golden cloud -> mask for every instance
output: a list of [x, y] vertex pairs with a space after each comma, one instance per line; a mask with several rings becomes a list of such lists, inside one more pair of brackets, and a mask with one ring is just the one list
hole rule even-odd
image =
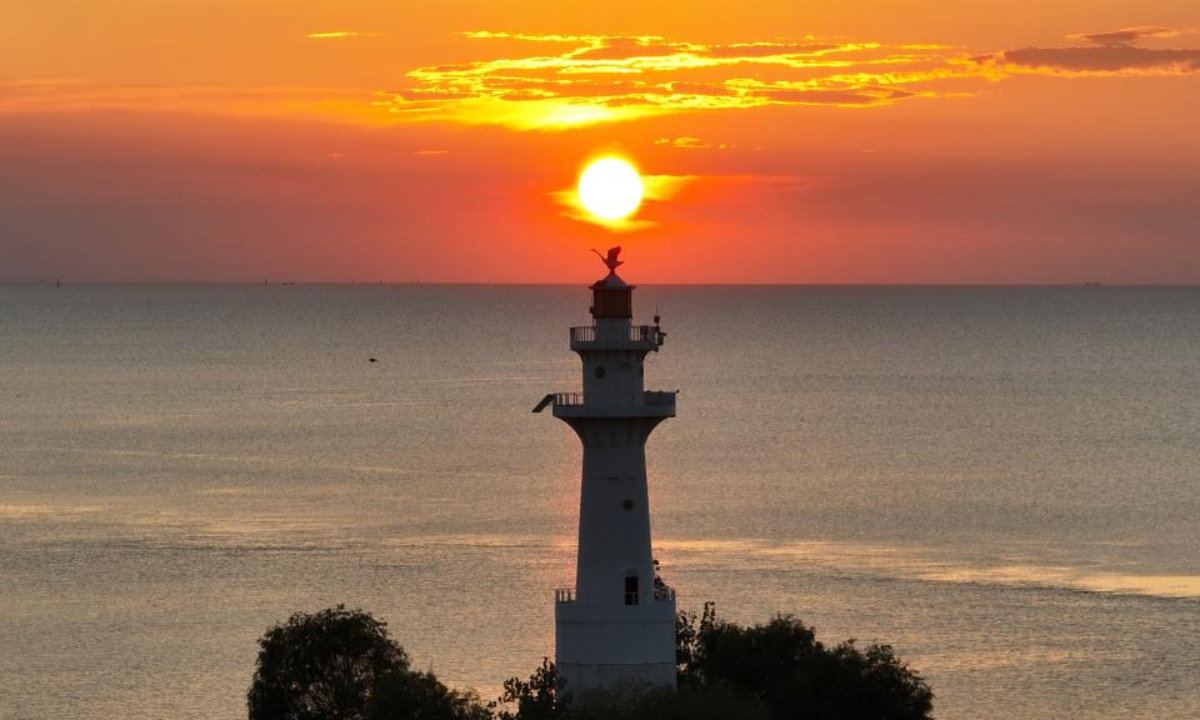
[[347, 31], [328, 31], [324, 32], [317, 32], [309, 33], [306, 37], [310, 39], [341, 39], [364, 38], [370, 38], [381, 37], [381, 33], [373, 32]]
[[704, 141], [698, 138], [689, 136], [682, 136], [673, 138], [662, 138], [655, 140], [654, 144], [658, 146], [665, 146], [677, 149], [685, 149], [689, 150], [704, 149], [712, 149], [725, 150], [730, 148], [726, 143], [715, 143]]
[[832, 43], [810, 37], [799, 40], [724, 44], [703, 44], [673, 40], [661, 36], [537, 35], [478, 31], [463, 34], [470, 39], [515, 41], [541, 50], [517, 57], [415, 68], [406, 75], [412, 85], [404, 89], [380, 93], [376, 104], [404, 120], [445, 120], [473, 124], [500, 124], [516, 129], [553, 129], [681, 112], [784, 106], [874, 107], [939, 94], [930, 84], [975, 72], [967, 64], [951, 64], [958, 51], [939, 45], [886, 45], [879, 43]]
[[[1075, 42], [1062, 47], [1020, 47], [983, 54], [943, 45], [831, 41], [815, 37], [721, 44], [699, 43], [653, 35], [610, 35], [530, 34], [478, 31], [461, 34], [469, 40], [496, 44], [507, 57], [413, 68], [401, 88], [371, 93], [349, 88], [292, 86], [250, 87], [231, 85], [133, 85], [64, 80], [0, 83], [0, 113], [122, 111], [323, 118], [368, 125], [428, 122], [498, 125], [518, 130], [552, 130], [684, 113], [701, 113], [771, 107], [880, 108], [919, 98], [970, 97], [989, 83], [1026, 75], [1078, 78], [1194, 75], [1200, 73], [1200, 48], [1161, 46], [1190, 32], [1159, 26], [1136, 26], [1067, 36]], [[320, 42], [380, 37], [378, 33], [348, 30], [310, 32], [306, 37]], [[703, 143], [680, 140], [671, 147], [698, 150]]]

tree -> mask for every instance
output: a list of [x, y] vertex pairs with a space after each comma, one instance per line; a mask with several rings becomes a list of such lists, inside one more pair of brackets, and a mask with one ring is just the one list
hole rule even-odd
[[807, 665], [794, 671], [788, 682], [776, 690], [770, 701], [774, 716], [778, 718], [811, 718], [815, 720], [925, 720], [930, 717], [933, 693], [925, 681], [896, 656], [891, 646], [872, 644], [863, 651], [856, 646], [853, 639], [830, 649], [825, 649], [809, 659]]
[[699, 618], [693, 613], [680, 613], [677, 622], [677, 656], [680, 686], [707, 688], [725, 685], [735, 693], [765, 704], [775, 720], [926, 720], [931, 712], [933, 693], [925, 681], [898, 658], [889, 645], [872, 645], [862, 652], [852, 640], [830, 649], [817, 641], [813, 629], [791, 616], [778, 616], [766, 624], [745, 628], [719, 619], [709, 602]]
[[482, 705], [474, 693], [451, 690], [438, 680], [432, 672], [407, 672], [385, 676], [378, 682], [367, 707], [365, 716], [367, 720], [494, 720], [491, 712]]
[[[563, 716], [563, 710], [557, 700], [557, 676], [555, 664], [547, 658], [543, 658], [542, 664], [526, 681], [514, 676], [503, 683], [504, 692], [497, 701], [488, 705], [493, 709], [500, 708], [496, 716], [498, 720], [554, 720]], [[516, 712], [509, 711], [509, 707], [516, 705]]]
[[693, 611], [678, 611], [676, 618], [676, 655], [677, 679], [680, 685], [687, 683], [699, 684], [699, 663], [704, 650], [701, 640], [702, 636], [706, 637], [711, 633], [717, 622], [714, 603], [710, 601], [705, 603], [702, 616], [698, 617]]
[[249, 720], [724, 720], [928, 720], [934, 694], [924, 680], [899, 659], [889, 645], [871, 645], [862, 651], [852, 640], [829, 649], [817, 641], [814, 630], [790, 616], [777, 616], [765, 624], [744, 627], [719, 619], [712, 603], [706, 603], [701, 615], [681, 611], [677, 618], [678, 691], [632, 686], [588, 693], [587, 701], [574, 706], [558, 702], [556, 665], [546, 658], [528, 679], [512, 678], [504, 683], [504, 695], [484, 708], [473, 693], [450, 690], [430, 672], [413, 671], [405, 651], [387, 635], [386, 625], [361, 610], [347, 610], [342, 605], [313, 614], [297, 613], [261, 637], [257, 668], [248, 696]]
[[490, 716], [473, 695], [449, 690], [431, 673], [411, 671], [407, 653], [387, 635], [386, 625], [362, 610], [348, 610], [342, 605], [312, 614], [296, 613], [286, 623], [270, 628], [261, 639], [256, 671], [247, 699], [250, 720], [487, 720]]
[[586, 702], [576, 704], [558, 703], [555, 694], [556, 670], [553, 662], [543, 658], [543, 664], [526, 680], [512, 678], [504, 683], [505, 692], [497, 702], [490, 705], [492, 709], [500, 708], [495, 715], [496, 720], [730, 720], [770, 720], [768, 709], [760, 702], [745, 697], [722, 683], [704, 687], [683, 687], [678, 691], [634, 685], [589, 692]]

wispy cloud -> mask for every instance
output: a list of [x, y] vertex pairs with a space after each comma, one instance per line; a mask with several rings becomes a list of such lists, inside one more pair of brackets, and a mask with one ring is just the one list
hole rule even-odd
[[50, 80], [0, 83], [0, 114], [51, 113], [73, 113], [99, 111], [204, 114], [242, 117], [279, 116], [322, 118], [366, 124], [378, 124], [387, 117], [370, 106], [361, 92], [324, 87], [169, 85], [141, 85], [100, 83], [77, 80]]
[[375, 38], [383, 36], [379, 33], [375, 32], [349, 31], [327, 31], [323, 32], [317, 32], [309, 33], [306, 37], [310, 39], [324, 40], [333, 39]]
[[1117, 30], [1093, 33], [1083, 33], [1067, 36], [1071, 39], [1104, 45], [1122, 45], [1133, 44], [1145, 39], [1176, 37], [1184, 33], [1170, 28], [1157, 26], [1136, 26]]
[[[836, 41], [813, 37], [715, 44], [651, 35], [530, 34], [478, 31], [461, 34], [467, 40], [493, 44], [498, 58], [411, 68], [402, 87], [370, 93], [344, 88], [128, 85], [65, 81], [0, 83], [0, 113], [112, 110], [318, 117], [371, 125], [428, 122], [498, 125], [518, 130], [552, 130], [660, 116], [783, 107], [860, 110], [890, 106], [916, 99], [964, 97], [986, 91], [989, 83], [1026, 75], [1078, 78], [1194, 75], [1200, 72], [1200, 48], [1169, 41], [1193, 32], [1149, 24], [1069, 35], [1061, 47], [1019, 46], [985, 54], [947, 45]], [[332, 30], [309, 33], [306, 37], [324, 42], [384, 36], [372, 31]], [[695, 150], [711, 143], [674, 138], [670, 147]]]
[[1139, 26], [1104, 32], [1075, 34], [1067, 37], [1086, 43], [1081, 46], [1053, 47], [1025, 47], [971, 58], [974, 63], [988, 67], [1000, 77], [1011, 74], [1037, 74], [1070, 77], [1143, 76], [1147, 75], [1166, 76], [1200, 73], [1200, 48], [1148, 48], [1140, 45], [1143, 40], [1170, 38], [1185, 34], [1181, 31], [1159, 26]]
[[1027, 48], [1006, 51], [984, 60], [999, 66], [1005, 73], [1038, 72], [1071, 76], [1090, 75], [1179, 75], [1200, 72], [1200, 49], [1154, 49], [1117, 45], [1103, 47]]
[[725, 150], [730, 148], [726, 143], [715, 143], [704, 141], [698, 138], [689, 136], [682, 136], [673, 138], [662, 138], [655, 140], [654, 144], [658, 146], [665, 146], [677, 149], [695, 150], [706, 149], [712, 149]]
[[432, 119], [505, 125], [519, 129], [550, 129], [671, 113], [786, 105], [858, 108], [888, 105], [910, 98], [936, 96], [935, 82], [969, 72], [948, 62], [958, 52], [944, 46], [825, 42], [815, 38], [727, 44], [703, 44], [650, 36], [572, 35], [535, 35], [477, 31], [463, 34], [468, 38], [528, 46], [532, 52], [500, 59], [422, 67], [409, 72], [410, 87], [380, 94], [379, 104], [406, 121]]

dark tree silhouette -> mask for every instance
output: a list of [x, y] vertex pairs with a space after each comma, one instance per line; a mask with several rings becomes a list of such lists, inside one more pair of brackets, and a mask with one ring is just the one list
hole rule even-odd
[[408, 672], [388, 675], [380, 680], [368, 704], [366, 715], [366, 720], [492, 720], [493, 714], [481, 704], [474, 693], [450, 690], [430, 672]]
[[271, 628], [261, 639], [256, 673], [248, 695], [249, 720], [322, 720], [333, 718], [356, 720], [363, 719], [377, 681], [384, 677], [408, 671], [409, 661], [403, 649], [388, 637], [385, 624], [359, 610], [348, 610], [341, 605], [312, 614], [296, 613], [285, 623]]
[[406, 652], [387, 635], [386, 625], [362, 610], [348, 610], [341, 605], [312, 614], [296, 613], [286, 623], [270, 628], [261, 639], [257, 668], [247, 699], [250, 720], [484, 720], [491, 716], [471, 694], [449, 691], [432, 673], [412, 672]]
[[852, 640], [829, 649], [815, 639], [814, 630], [790, 616], [778, 616], [766, 624], [746, 628], [720, 620], [710, 602], [699, 619], [694, 613], [680, 613], [678, 620], [677, 651], [680, 685], [707, 688], [724, 684], [735, 692], [765, 704], [775, 720], [926, 720], [931, 712], [933, 694], [926, 682], [897, 657], [889, 645], [872, 645], [862, 652]]
[[829, 649], [816, 640], [814, 630], [790, 616], [779, 616], [764, 625], [744, 627], [719, 619], [711, 602], [700, 614], [681, 612], [677, 619], [678, 691], [630, 687], [588, 694], [587, 701], [575, 707], [558, 703], [556, 667], [546, 658], [528, 679], [512, 678], [504, 683], [504, 695], [484, 708], [474, 694], [449, 690], [432, 673], [413, 671], [404, 650], [388, 636], [385, 625], [364, 612], [340, 606], [313, 614], [296, 614], [261, 637], [257, 669], [248, 696], [249, 720], [724, 720], [929, 720], [933, 694], [921, 676], [900, 661], [889, 645], [872, 645], [861, 651], [852, 640]]
[[724, 683], [703, 687], [684, 686], [677, 692], [669, 689], [632, 686], [588, 693], [586, 702], [573, 705], [559, 703], [556, 699], [556, 673], [554, 663], [544, 658], [543, 663], [528, 680], [512, 678], [504, 683], [505, 692], [497, 702], [491, 704], [497, 720], [770, 720], [771, 716], [764, 704], [740, 694]]
[[497, 720], [553, 720], [562, 716], [562, 709], [557, 700], [557, 676], [555, 664], [547, 658], [543, 658], [542, 665], [534, 671], [528, 680], [523, 680], [518, 677], [510, 678], [503, 683], [504, 692], [496, 703], [491, 703], [490, 707], [497, 710]]
[[871, 644], [863, 652], [850, 640], [813, 657], [807, 666], [797, 669], [783, 686], [779, 687], [769, 700], [776, 718], [810, 718], [814, 720], [925, 720], [930, 717], [933, 693], [924, 680], [898, 659], [890, 645]]
[[698, 664], [705, 650], [701, 640], [710, 636], [717, 623], [714, 603], [710, 601], [705, 603], [701, 617], [690, 611], [678, 611], [676, 618], [676, 654], [677, 676], [680, 685], [689, 684], [700, 684], [702, 680]]

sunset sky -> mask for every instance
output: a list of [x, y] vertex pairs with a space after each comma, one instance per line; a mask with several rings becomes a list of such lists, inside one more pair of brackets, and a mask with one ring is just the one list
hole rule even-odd
[[[493, 0], [289, 2], [278, 0], [42, 0], [8, 4], [0, 28], [0, 281], [69, 281], [574, 282], [592, 279], [601, 268], [588, 249], [623, 245], [629, 278], [641, 282], [798, 283], [1200, 283], [1200, 4], [1193, 0], [1022, 0], [948, 3], [929, 0], [676, 2], [518, 3]], [[649, 195], [633, 222], [620, 233], [578, 215], [569, 193], [586, 161], [604, 153], [622, 154], [646, 176]]]

